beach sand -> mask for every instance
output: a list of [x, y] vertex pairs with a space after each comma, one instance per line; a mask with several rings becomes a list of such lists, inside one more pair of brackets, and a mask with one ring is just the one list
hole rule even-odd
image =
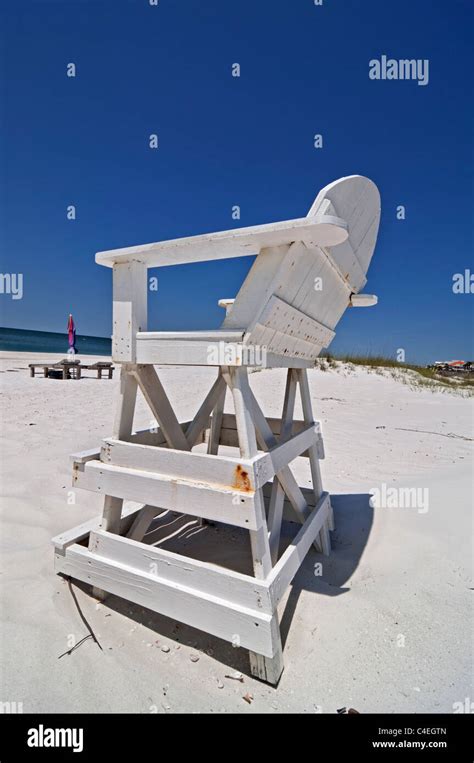
[[[329, 712], [348, 706], [363, 712], [450, 712], [472, 694], [470, 617], [472, 593], [471, 562], [472, 536], [472, 401], [459, 395], [412, 388], [385, 375], [357, 368], [353, 371], [309, 371], [315, 418], [321, 420], [326, 453], [322, 466], [324, 488], [332, 493], [337, 530], [332, 534], [333, 552], [327, 560], [311, 549], [293, 583], [281, 614], [285, 669], [277, 689], [249, 677], [248, 652], [112, 596], [100, 604], [84, 588], [74, 586], [78, 600], [103, 649], [89, 639], [70, 655], [58, 657], [87, 634], [65, 581], [54, 574], [52, 537], [100, 513], [101, 496], [84, 491], [72, 492], [69, 454], [97, 446], [111, 431], [118, 378], [98, 380], [92, 375], [68, 381], [29, 377], [27, 363], [60, 358], [56, 355], [0, 353], [0, 385], [2, 397], [1, 602], [1, 702], [22, 703], [23, 712]], [[181, 420], [191, 417], [215, 375], [214, 369], [165, 368], [159, 373]], [[369, 492], [386, 486], [428, 489], [429, 508], [370, 508]], [[267, 370], [250, 375], [252, 386], [267, 415], [279, 416], [284, 386], [285, 371]], [[135, 422], [140, 429], [151, 425], [151, 414], [140, 397]], [[307, 463], [302, 459], [295, 470], [301, 485], [308, 484]], [[205, 543], [211, 527], [200, 533], [196, 542]], [[315, 563], [323, 561], [323, 575], [315, 576]], [[243, 682], [225, 676], [241, 670]], [[254, 696], [250, 705], [242, 699], [248, 692]], [[83, 356], [82, 363], [91, 363], [99, 358]]]

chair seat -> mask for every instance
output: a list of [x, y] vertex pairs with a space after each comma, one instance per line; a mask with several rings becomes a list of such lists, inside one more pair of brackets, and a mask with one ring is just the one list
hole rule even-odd
[[231, 342], [241, 342], [245, 333], [244, 329], [230, 330], [225, 330], [219, 329], [217, 330], [183, 331], [140, 332], [137, 336], [143, 341], [150, 340], [168, 341], [178, 342], [183, 341], [198, 342], [203, 341], [214, 342], [218, 341]]
[[219, 360], [223, 361], [224, 355], [226, 355], [229, 365], [235, 365], [241, 354], [244, 330], [204, 330], [202, 331], [188, 331], [141, 332], [137, 333], [137, 362], [145, 364], [150, 363], [157, 365], [219, 365]]
[[265, 347], [244, 342], [245, 330], [227, 330], [180, 332], [138, 332], [136, 336], [137, 342], [137, 364], [215, 366], [284, 367], [306, 368], [314, 366], [314, 360], [293, 355], [289, 352], [286, 354], [270, 351]]

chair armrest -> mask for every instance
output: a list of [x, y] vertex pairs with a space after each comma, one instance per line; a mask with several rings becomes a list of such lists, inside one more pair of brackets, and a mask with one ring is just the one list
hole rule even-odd
[[225, 299], [220, 299], [218, 302], [218, 306], [226, 309], [226, 314], [229, 312], [233, 305], [235, 301], [235, 299], [231, 299], [223, 298]]
[[368, 307], [376, 305], [378, 301], [378, 297], [376, 295], [366, 294], [352, 294], [350, 298], [350, 306], [355, 307]]
[[218, 259], [246, 256], [258, 253], [262, 248], [273, 247], [300, 241], [310, 246], [334, 246], [343, 242], [349, 237], [346, 221], [332, 215], [315, 215], [309, 217], [189, 237], [96, 253], [96, 263], [109, 267], [122, 262], [136, 261], [145, 264], [147, 268]]

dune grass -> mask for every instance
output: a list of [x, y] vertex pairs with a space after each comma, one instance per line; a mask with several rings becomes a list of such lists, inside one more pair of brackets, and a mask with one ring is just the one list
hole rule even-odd
[[[322, 371], [337, 370], [341, 364], [367, 367], [370, 370], [382, 373], [386, 368], [387, 374], [402, 381], [407, 381], [414, 386], [420, 386], [448, 390], [470, 390], [474, 392], [474, 375], [460, 373], [449, 376], [439, 374], [435, 370], [414, 364], [402, 363], [392, 358], [372, 354], [360, 355], [343, 354], [337, 355], [326, 353], [316, 360], [316, 366]], [[400, 372], [406, 377], [405, 380], [400, 376]]]

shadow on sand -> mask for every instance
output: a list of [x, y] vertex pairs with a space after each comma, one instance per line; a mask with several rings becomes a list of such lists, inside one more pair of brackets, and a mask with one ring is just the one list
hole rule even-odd
[[[358, 565], [368, 539], [373, 519], [373, 510], [369, 503], [370, 494], [344, 494], [330, 496], [334, 512], [336, 530], [331, 533], [332, 551], [330, 556], [326, 558], [311, 548], [291, 585], [280, 623], [282, 643], [285, 644], [302, 590], [315, 594], [315, 611], [317, 611], [317, 596], [338, 596], [350, 593], [350, 588], [345, 585]], [[172, 639], [176, 645], [182, 644], [207, 654], [226, 668], [226, 675], [236, 670], [249, 676], [248, 652], [244, 649], [235, 648], [228, 642], [110, 594], [105, 601], [105, 606], [147, 627], [156, 633], [156, 641], [165, 643], [164, 639]], [[288, 545], [297, 532], [299, 526], [291, 522], [284, 522], [282, 530], [282, 544]], [[315, 575], [315, 565], [322, 562], [323, 575]], [[89, 587], [76, 581], [76, 585], [90, 592]], [[222, 554], [222, 543], [218, 544]]]

